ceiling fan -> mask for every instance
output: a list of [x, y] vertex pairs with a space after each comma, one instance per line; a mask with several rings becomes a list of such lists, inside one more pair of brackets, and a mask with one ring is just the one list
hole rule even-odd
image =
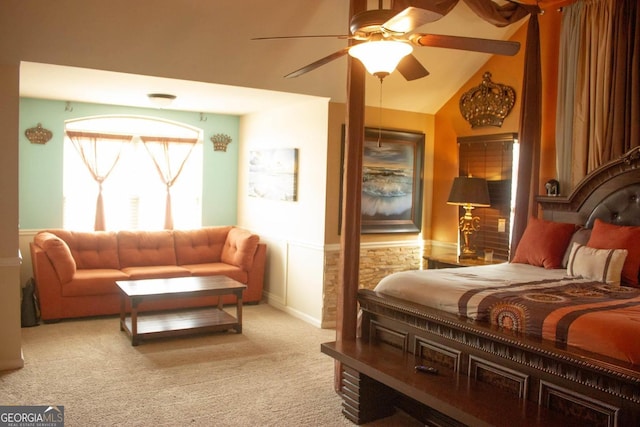
[[[329, 35], [261, 37], [252, 40], [263, 40], [316, 37], [328, 37], [359, 40], [360, 43], [342, 49], [290, 73], [284, 77], [289, 78], [297, 77], [343, 56], [349, 54], [361, 60], [369, 72], [382, 79], [396, 68], [406, 80], [411, 81], [430, 75], [426, 69], [411, 52], [414, 46], [447, 48], [502, 55], [516, 55], [521, 45], [517, 42], [445, 35], [412, 33], [421, 26], [444, 17], [440, 12], [414, 7], [408, 7], [400, 12], [382, 8], [364, 11], [354, 15], [350, 22], [350, 35]], [[393, 45], [401, 51], [392, 66], [384, 70], [371, 70], [366, 61], [384, 58], [393, 54], [379, 49]], [[357, 51], [370, 48], [369, 58], [364, 58], [366, 54]]]

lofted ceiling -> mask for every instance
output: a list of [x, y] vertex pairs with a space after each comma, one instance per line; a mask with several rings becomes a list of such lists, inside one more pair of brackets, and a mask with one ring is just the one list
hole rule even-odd
[[[82, 61], [67, 61], [67, 65], [48, 64], [38, 58], [22, 58], [20, 96], [61, 100], [147, 107], [151, 106], [145, 94], [156, 92], [175, 94], [177, 98], [169, 109], [235, 114], [240, 115], [283, 104], [302, 101], [307, 96], [320, 96], [341, 103], [346, 101], [347, 58], [343, 57], [304, 75], [286, 80], [283, 75], [345, 47], [348, 42], [337, 38], [313, 38], [270, 40], [250, 40], [256, 37], [302, 35], [344, 34], [348, 32], [348, 0], [318, 0], [310, 3], [297, 0], [279, 0], [277, 8], [262, 0], [243, 0], [214, 6], [206, 2], [188, 2], [189, 9], [171, 12], [176, 25], [153, 24], [153, 39], [146, 40], [146, 22], [140, 22], [139, 45], [171, 41], [171, 55], [165, 58], [172, 66], [161, 67], [162, 58], [149, 57], [147, 62], [123, 67], [114, 67], [103, 58], [87, 57], [85, 67]], [[427, 47], [414, 49], [414, 54], [430, 73], [427, 77], [409, 82], [396, 72], [384, 79], [382, 87], [376, 77], [367, 76], [366, 101], [368, 105], [378, 106], [382, 95], [382, 104], [385, 108], [433, 114], [489, 59], [490, 55], [464, 51]], [[498, 28], [477, 17], [461, 0], [453, 11], [438, 21], [421, 26], [417, 32], [507, 40], [527, 19], [505, 28]], [[20, 32], [24, 21], [0, 18], [0, 25], [15, 26], [15, 31]], [[0, 11], [18, 14], [21, 2], [9, 2], [12, 6], [0, 5]], [[43, 17], [55, 21], [56, 16], [44, 16], [51, 14], [69, 17], [53, 8], [41, 12]], [[90, 43], [93, 36], [87, 28], [87, 34], [82, 33], [82, 23], [71, 24]], [[160, 10], [151, 11], [150, 21], [166, 19]], [[88, 2], [67, 1], [82, 9]], [[115, 9], [123, 0], [107, 3]], [[215, 14], [215, 22], [201, 17]], [[13, 45], [6, 44], [10, 56]], [[178, 23], [189, 21], [183, 28]], [[19, 15], [30, 16], [26, 10]], [[124, 16], [122, 26], [128, 26]], [[6, 48], [0, 40], [0, 50]], [[96, 16], [105, 11], [97, 9]], [[31, 22], [39, 17], [29, 16]], [[18, 45], [26, 43], [19, 38]]]

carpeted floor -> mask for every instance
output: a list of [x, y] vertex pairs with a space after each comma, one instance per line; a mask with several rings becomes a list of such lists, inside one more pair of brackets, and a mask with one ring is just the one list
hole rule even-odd
[[[133, 348], [127, 336], [119, 330], [117, 317], [74, 320], [22, 329], [25, 365], [23, 369], [0, 373], [0, 405], [64, 405], [66, 426], [185, 426], [353, 426], [341, 413], [341, 399], [333, 389], [334, 360], [320, 352], [320, 343], [335, 340], [335, 331], [316, 328], [266, 304], [245, 307], [243, 314], [243, 334], [226, 333], [147, 341]], [[366, 426], [415, 426], [419, 424], [401, 412]]]

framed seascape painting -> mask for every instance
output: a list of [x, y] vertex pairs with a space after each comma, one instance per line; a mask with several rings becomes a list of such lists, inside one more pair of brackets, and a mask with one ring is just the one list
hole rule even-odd
[[297, 201], [297, 182], [298, 150], [294, 148], [286, 148], [284, 149], [262, 149], [249, 152], [249, 189], [248, 196], [253, 197], [284, 201]]
[[361, 230], [363, 234], [383, 233], [420, 232], [422, 219], [422, 202], [424, 134], [405, 131], [365, 128], [361, 214]]

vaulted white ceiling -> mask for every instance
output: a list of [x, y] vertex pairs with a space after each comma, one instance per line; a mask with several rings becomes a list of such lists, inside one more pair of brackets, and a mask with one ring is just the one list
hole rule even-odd
[[[43, 60], [24, 62], [21, 68], [21, 96], [122, 105], [150, 107], [146, 93], [159, 92], [175, 94], [177, 98], [170, 108], [180, 110], [242, 114], [299, 100], [296, 95], [325, 97], [337, 102], [346, 102], [347, 57], [343, 57], [297, 78], [285, 79], [284, 75], [346, 46], [347, 41], [335, 38], [311, 38], [256, 41], [253, 37], [295, 35], [343, 34], [348, 33], [348, 0], [319, 0], [315, 1], [281, 0], [276, 4], [259, 0], [243, 0], [231, 2], [187, 2], [188, 10], [177, 10], [173, 13], [176, 23], [175, 27], [164, 22], [140, 22], [140, 35], [152, 30], [159, 46], [164, 44], [167, 62], [189, 61], [188, 66], [197, 67], [199, 61], [202, 69], [188, 69], [178, 75], [166, 75], [159, 66], [157, 75], [147, 76], [126, 70], [92, 69], [66, 65], [45, 64]], [[491, 56], [484, 54], [439, 48], [423, 47], [415, 49], [414, 54], [431, 73], [428, 77], [409, 82], [396, 72], [384, 79], [382, 87], [376, 77], [367, 76], [366, 104], [377, 106], [382, 92], [382, 103], [385, 108], [434, 114]], [[508, 40], [521, 23], [500, 29], [481, 20], [461, 0], [451, 13], [438, 21], [424, 25], [417, 32]], [[150, 11], [147, 19], [152, 21], [159, 11]], [[186, 46], [194, 46], [193, 54], [184, 51]], [[81, 32], [80, 37], [93, 37]]]

